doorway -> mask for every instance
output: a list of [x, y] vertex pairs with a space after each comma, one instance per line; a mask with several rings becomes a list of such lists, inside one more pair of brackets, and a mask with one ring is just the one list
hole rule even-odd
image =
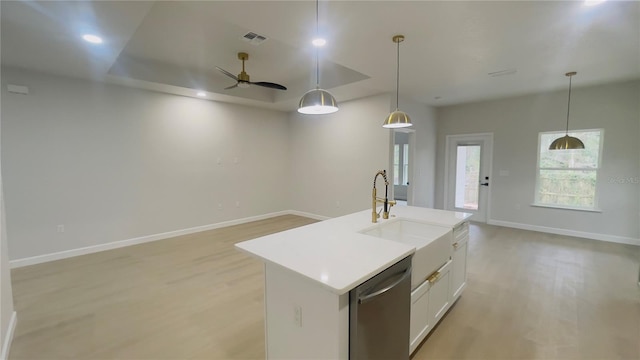
[[389, 180], [393, 185], [393, 199], [396, 200], [398, 205], [412, 205], [413, 201], [413, 193], [411, 185], [413, 172], [414, 146], [414, 137], [415, 131], [406, 129], [394, 129], [393, 134], [391, 165], [391, 176]]
[[445, 194], [445, 208], [448, 210], [468, 212], [473, 214], [470, 220], [478, 222], [486, 223], [488, 218], [491, 169], [493, 134], [471, 134], [467, 135], [450, 135], [446, 137]]

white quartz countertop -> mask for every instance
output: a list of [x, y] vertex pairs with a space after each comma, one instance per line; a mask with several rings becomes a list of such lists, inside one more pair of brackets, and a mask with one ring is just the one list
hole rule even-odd
[[[237, 248], [264, 261], [281, 266], [310, 279], [339, 295], [344, 294], [398, 261], [415, 252], [415, 246], [357, 233], [374, 225], [371, 221], [371, 209], [351, 214], [235, 244]], [[396, 217], [416, 220], [426, 223], [453, 228], [471, 215], [464, 213], [408, 206], [394, 206], [391, 210], [391, 215]], [[393, 219], [386, 220], [379, 218], [378, 225]]]

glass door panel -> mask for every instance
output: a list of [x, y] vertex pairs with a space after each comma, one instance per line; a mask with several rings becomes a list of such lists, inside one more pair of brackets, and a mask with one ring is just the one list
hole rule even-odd
[[479, 196], [480, 170], [480, 165], [481, 145], [458, 145], [456, 151], [455, 193], [455, 207], [461, 209], [478, 210]]

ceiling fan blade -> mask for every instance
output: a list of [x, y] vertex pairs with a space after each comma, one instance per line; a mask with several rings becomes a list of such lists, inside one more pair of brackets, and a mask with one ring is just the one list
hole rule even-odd
[[288, 89], [284, 86], [279, 84], [268, 82], [251, 82], [251, 84], [269, 88], [280, 90], [286, 90]]
[[237, 76], [221, 68], [216, 66], [216, 69], [229, 77], [237, 81], [239, 81], [238, 80]]
[[225, 88], [223, 89], [226, 90], [232, 89], [238, 87], [238, 84], [237, 83], [233, 85]]

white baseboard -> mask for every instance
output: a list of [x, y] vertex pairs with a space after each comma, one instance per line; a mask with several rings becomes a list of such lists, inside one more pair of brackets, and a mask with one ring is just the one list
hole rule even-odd
[[300, 216], [322, 221], [330, 219], [330, 217], [315, 214], [311, 213], [294, 210], [289, 210], [287, 214]]
[[496, 220], [489, 219], [487, 224], [533, 231], [577, 237], [609, 242], [635, 245], [640, 246], [640, 239], [606, 234], [586, 232], [564, 229], [541, 226], [528, 224]]
[[7, 329], [5, 338], [2, 345], [2, 349], [0, 355], [0, 360], [7, 360], [9, 355], [10, 349], [15, 331], [17, 323], [17, 314], [15, 310], [11, 316], [11, 318]]
[[16, 268], [48, 262], [83, 255], [129, 246], [185, 235], [235, 225], [271, 218], [284, 215], [296, 215], [325, 221], [328, 217], [292, 210], [285, 210], [266, 214], [249, 217], [227, 221], [184, 229], [123, 240], [57, 252], [19, 259], [9, 260], [10, 268]]

